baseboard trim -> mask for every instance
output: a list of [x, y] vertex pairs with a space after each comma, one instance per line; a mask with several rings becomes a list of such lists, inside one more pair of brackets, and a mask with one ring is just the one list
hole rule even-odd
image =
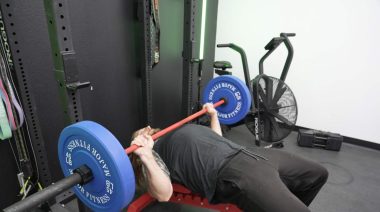
[[[360, 146], [377, 150], [380, 150], [380, 144], [364, 140], [359, 139], [346, 136], [343, 136], [343, 142], [355, 145]], [[311, 129], [306, 127], [300, 126], [295, 126], [295, 130], [298, 131], [300, 129]]]

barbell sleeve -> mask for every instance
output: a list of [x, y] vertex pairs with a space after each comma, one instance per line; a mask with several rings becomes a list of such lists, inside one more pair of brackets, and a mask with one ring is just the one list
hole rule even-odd
[[[160, 137], [178, 128], [186, 123], [191, 121], [203, 115], [208, 111], [206, 110], [208, 109], [204, 108], [203, 109], [195, 113], [180, 121], [175, 123], [168, 127], [152, 135], [152, 138], [154, 141]], [[133, 145], [125, 149], [125, 150], [128, 155], [140, 147], [136, 145], [135, 145]], [[215, 108], [225, 103], [225, 101], [226, 100], [222, 99], [219, 101], [212, 105]]]
[[91, 170], [85, 165], [83, 165], [78, 168], [74, 170], [73, 174], [47, 187], [40, 191], [35, 193], [28, 197], [23, 200], [19, 201], [8, 207], [4, 209], [4, 212], [13, 212], [30, 211], [30, 209], [34, 208], [40, 204], [49, 200], [53, 198], [76, 185], [79, 184], [83, 185], [92, 180], [93, 176]]

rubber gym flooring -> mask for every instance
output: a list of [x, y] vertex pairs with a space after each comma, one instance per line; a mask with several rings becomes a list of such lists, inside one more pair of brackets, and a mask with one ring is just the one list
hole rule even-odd
[[[318, 162], [324, 165], [329, 170], [329, 178], [327, 182], [310, 206], [311, 211], [316, 212], [380, 212], [380, 151], [345, 143], [343, 143], [341, 150], [338, 152], [320, 149], [299, 147], [296, 142], [298, 133], [294, 132], [285, 139], [285, 145], [284, 150]], [[226, 137], [243, 145], [252, 146], [253, 141], [248, 130], [244, 126], [240, 126], [227, 133]]]
[[[296, 141], [298, 133], [293, 131], [285, 140], [285, 146], [283, 150], [311, 159], [324, 165], [329, 170], [329, 179], [316, 198], [310, 206], [311, 211], [316, 212], [380, 212], [380, 151], [349, 144], [343, 143], [341, 151], [337, 152], [320, 149], [298, 147]], [[256, 148], [254, 144], [253, 137], [245, 126], [238, 126], [227, 132], [224, 136], [237, 143], [250, 147]], [[183, 212], [192, 211], [212, 211], [210, 210], [172, 203], [154, 203], [142, 211], [144, 212], [161, 211], [179, 211]], [[54, 207], [53, 211], [77, 211], [74, 200], [63, 208], [58, 205]]]

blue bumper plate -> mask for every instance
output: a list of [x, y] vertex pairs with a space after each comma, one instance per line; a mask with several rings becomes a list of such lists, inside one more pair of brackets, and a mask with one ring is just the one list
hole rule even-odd
[[134, 196], [135, 190], [135, 179], [132, 166], [127, 155], [118, 140], [114, 137], [112, 133], [102, 126], [92, 121], [83, 121], [66, 127], [62, 132], [59, 139], [58, 151], [60, 164], [65, 177], [71, 175], [74, 169], [84, 164], [90, 168], [94, 176], [93, 180], [83, 186], [79, 185], [74, 187], [74, 191], [79, 199], [88, 207], [95, 211], [118, 211], [127, 206]]
[[251, 95], [249, 90], [245, 84], [241, 80], [234, 76], [228, 75], [223, 75], [225, 76], [220, 76], [213, 79], [209, 82], [204, 90], [203, 95], [203, 103], [215, 103], [223, 99], [227, 102], [226, 103], [216, 108], [218, 112], [218, 116], [220, 123], [228, 125], [236, 123], [243, 119], [249, 111], [251, 107]]

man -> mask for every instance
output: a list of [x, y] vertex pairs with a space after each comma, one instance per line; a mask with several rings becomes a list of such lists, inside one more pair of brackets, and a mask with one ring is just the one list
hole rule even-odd
[[[132, 143], [141, 146], [140, 151], [153, 152], [147, 154], [157, 155], [148, 162], [141, 155], [139, 151], [135, 153], [140, 156], [143, 166], [142, 173], [147, 171], [148, 175], [141, 175], [147, 184], [148, 191], [156, 198], [165, 201], [172, 192], [169, 185], [169, 171], [171, 181], [184, 185], [192, 191], [206, 197], [210, 203], [231, 203], [235, 204], [244, 211], [280, 211], [284, 212], [309, 211], [308, 207], [328, 178], [328, 171], [320, 165], [280, 150], [258, 148], [254, 150], [249, 150], [222, 137], [221, 129], [216, 111], [211, 104], [205, 104], [207, 112], [211, 119], [211, 129], [203, 126], [188, 124], [161, 138], [154, 145], [150, 136], [155, 132], [149, 127], [137, 132], [137, 136]], [[161, 164], [161, 169], [151, 169], [149, 163]]]

